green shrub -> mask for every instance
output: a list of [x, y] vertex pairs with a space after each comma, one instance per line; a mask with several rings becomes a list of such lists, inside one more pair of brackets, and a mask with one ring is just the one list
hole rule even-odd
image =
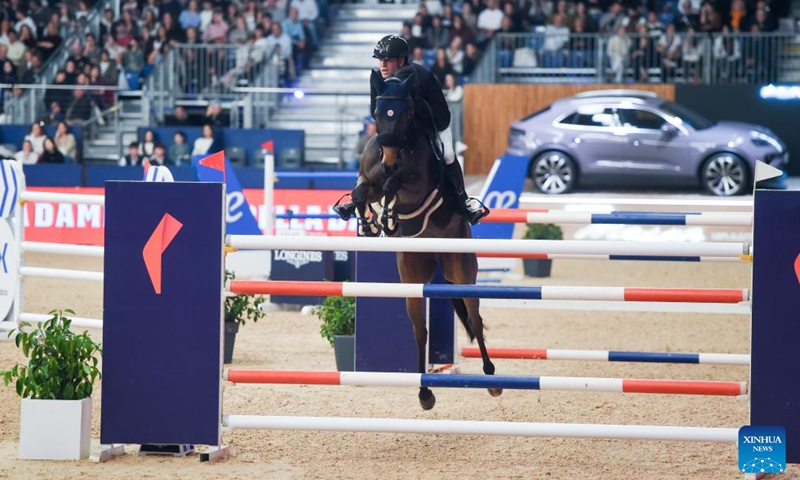
[[79, 335], [70, 330], [71, 320], [64, 316], [64, 312], [74, 315], [73, 310], [51, 311], [52, 318], [39, 324], [30, 332], [22, 329], [30, 324], [22, 324], [19, 329], [9, 331], [9, 337], [15, 334], [15, 343], [28, 360], [27, 365], [16, 364], [10, 370], [0, 372], [6, 386], [16, 379], [16, 391], [22, 398], [64, 400], [79, 400], [92, 396], [94, 381], [101, 376], [98, 366], [98, 354], [103, 354], [99, 344], [94, 342], [86, 331]]
[[[237, 322], [241, 325], [245, 324], [247, 320], [251, 320], [255, 322], [265, 317], [265, 313], [260, 307], [266, 300], [264, 296], [258, 296], [252, 295], [240, 294], [233, 296], [226, 296], [225, 301], [225, 311], [224, 316], [225, 322]], [[226, 270], [225, 274], [226, 284], [235, 278], [234, 274]]]
[[563, 239], [563, 231], [558, 225], [552, 224], [530, 223], [527, 226], [523, 239], [559, 240]]
[[312, 312], [315, 315], [321, 320], [320, 331], [321, 336], [334, 346], [334, 335], [353, 335], [355, 323], [355, 297], [330, 296], [319, 306], [314, 308]]

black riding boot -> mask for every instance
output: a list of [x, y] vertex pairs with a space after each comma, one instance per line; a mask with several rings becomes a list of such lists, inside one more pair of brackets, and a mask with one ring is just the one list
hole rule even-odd
[[490, 212], [488, 208], [482, 205], [481, 208], [473, 208], [465, 190], [465, 184], [462, 170], [457, 160], [446, 166], [445, 170], [449, 185], [450, 185], [456, 198], [456, 208], [463, 217], [468, 220], [471, 225], [475, 225]]
[[339, 215], [342, 220], [349, 220], [355, 211], [356, 207], [355, 203], [351, 202], [343, 204], [336, 204], [333, 208], [334, 212]]

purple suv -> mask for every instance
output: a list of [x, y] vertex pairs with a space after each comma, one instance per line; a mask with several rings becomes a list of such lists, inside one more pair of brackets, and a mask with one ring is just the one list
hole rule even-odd
[[508, 154], [525, 156], [531, 159], [529, 175], [542, 193], [557, 194], [568, 192], [578, 184], [612, 184], [635, 185], [650, 184], [695, 185], [699, 182], [708, 192], [720, 196], [737, 195], [750, 190], [755, 161], [760, 160], [784, 171], [788, 158], [786, 146], [771, 130], [755, 125], [736, 122], [714, 122], [687, 108], [661, 98], [650, 92], [613, 90], [587, 92], [555, 102], [550, 106], [510, 125]]

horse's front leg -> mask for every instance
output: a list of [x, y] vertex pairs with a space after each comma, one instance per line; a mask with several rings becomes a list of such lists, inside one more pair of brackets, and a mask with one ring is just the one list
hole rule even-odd
[[367, 215], [367, 209], [368, 195], [367, 188], [364, 183], [359, 183], [353, 190], [351, 194], [358, 223], [359, 233], [364, 236], [375, 237], [380, 234], [380, 230], [371, 217]]
[[395, 208], [397, 196], [397, 192], [399, 189], [399, 181], [394, 176], [387, 179], [383, 187], [384, 195], [381, 201], [382, 211], [381, 220], [381, 224], [384, 230], [387, 235], [393, 235], [397, 233], [398, 226], [397, 221], [397, 215]]
[[[436, 262], [432, 255], [425, 253], [412, 253], [398, 252], [397, 256], [400, 279], [404, 283], [429, 283], [435, 274]], [[406, 298], [407, 313], [412, 325], [414, 335], [418, 350], [418, 371], [422, 374], [426, 373], [427, 363], [428, 333], [425, 312], [425, 298]], [[432, 391], [427, 387], [419, 387], [419, 402], [424, 410], [429, 410], [434, 407], [436, 399]]]

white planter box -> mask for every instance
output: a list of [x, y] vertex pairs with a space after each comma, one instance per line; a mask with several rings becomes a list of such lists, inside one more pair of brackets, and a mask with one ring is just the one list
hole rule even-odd
[[87, 458], [90, 453], [92, 403], [90, 397], [82, 400], [52, 400], [22, 399], [20, 430], [20, 458], [25, 459], [54, 460], [76, 460]]

